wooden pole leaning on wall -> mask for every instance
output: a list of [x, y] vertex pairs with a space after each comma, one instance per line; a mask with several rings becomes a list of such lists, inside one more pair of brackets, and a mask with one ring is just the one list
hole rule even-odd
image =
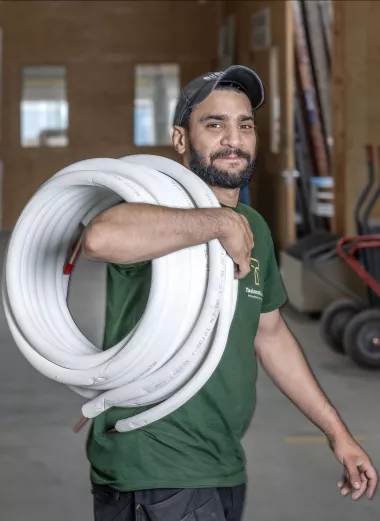
[[301, 6], [299, 0], [292, 0], [294, 22], [293, 26], [294, 30], [296, 65], [299, 74], [301, 90], [303, 94], [303, 99], [308, 117], [309, 129], [314, 158], [315, 158], [316, 172], [317, 176], [328, 176], [330, 172], [324, 138], [323, 137], [320, 116], [316, 100], [316, 94], [314, 88], [311, 67], [303, 24]]

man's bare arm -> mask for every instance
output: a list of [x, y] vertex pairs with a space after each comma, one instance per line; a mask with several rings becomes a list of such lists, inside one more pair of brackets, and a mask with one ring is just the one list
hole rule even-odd
[[258, 331], [255, 341], [255, 348], [263, 367], [279, 388], [313, 423], [329, 436], [342, 433], [346, 430], [335, 410], [325, 396], [313, 375], [299, 345], [283, 320], [279, 311], [278, 310], [268, 313], [263, 313], [260, 319]]
[[244, 217], [227, 208], [195, 209], [177, 209], [146, 204], [123, 203], [107, 210], [98, 215], [87, 227], [84, 234], [83, 249], [84, 256], [92, 260], [127, 264], [154, 259], [184, 248], [206, 243], [214, 239], [219, 239], [236, 264], [239, 268], [239, 277], [245, 276], [250, 270], [249, 260], [251, 250], [253, 246], [253, 237], [247, 221]]
[[357, 499], [366, 491], [369, 498], [373, 496], [378, 480], [377, 474], [367, 455], [352, 437], [337, 412], [328, 400], [313, 375], [299, 345], [283, 320], [278, 310], [261, 315], [258, 331], [255, 341], [255, 348], [258, 356], [265, 370], [277, 386], [300, 410], [306, 417], [325, 433], [337, 459], [346, 468], [346, 477], [339, 483], [344, 495], [354, 488], [353, 499]]

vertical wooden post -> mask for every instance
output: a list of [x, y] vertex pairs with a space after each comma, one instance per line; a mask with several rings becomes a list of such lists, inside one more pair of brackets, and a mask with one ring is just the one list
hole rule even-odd
[[346, 180], [345, 164], [346, 160], [346, 140], [345, 95], [345, 29], [345, 14], [346, 2], [341, 0], [334, 0], [333, 5], [334, 12], [333, 23], [332, 58], [332, 121], [333, 137], [332, 160], [332, 175], [334, 179], [335, 214], [332, 223], [333, 232], [344, 235], [346, 232], [345, 228], [346, 198], [346, 188], [345, 184]]

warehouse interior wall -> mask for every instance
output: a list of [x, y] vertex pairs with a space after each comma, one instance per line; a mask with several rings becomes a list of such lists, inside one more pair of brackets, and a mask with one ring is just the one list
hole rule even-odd
[[[380, 35], [378, 22], [380, 18], [380, 2], [367, 0], [357, 1], [347, 1], [335, 0], [334, 5], [333, 59], [333, 125], [334, 137], [333, 160], [333, 173], [335, 181], [335, 230], [342, 235], [355, 235], [354, 209], [358, 196], [363, 189], [367, 180], [365, 145], [370, 144], [375, 147], [376, 161], [378, 161], [378, 153], [377, 149], [380, 145], [380, 100], [379, 96], [380, 74]], [[378, 206], [374, 211], [373, 215], [380, 218], [380, 210]]]
[[[134, 111], [134, 81], [135, 67], [141, 64], [166, 64], [179, 66], [181, 85], [206, 71], [215, 71], [217, 54], [217, 36], [221, 12], [221, 2], [215, 1], [203, 3], [191, 0], [178, 2], [169, 1], [113, 1], [95, 2], [77, 1], [0, 1], [0, 27], [2, 34], [0, 156], [2, 163], [2, 191], [1, 226], [3, 230], [11, 229], [27, 202], [41, 184], [62, 168], [80, 160], [93, 157], [118, 157], [139, 153], [157, 154], [175, 159], [175, 155], [170, 145], [160, 146], [135, 146], [133, 133]], [[58, 78], [64, 68], [66, 72], [68, 111], [67, 146], [22, 146], [20, 134], [20, 105], [23, 87], [22, 77], [30, 66], [54, 66]], [[29, 87], [28, 96], [33, 100], [33, 87]], [[29, 84], [33, 86], [31, 74]]]
[[[135, 74], [140, 65], [159, 64], [179, 71], [180, 86], [205, 71], [221, 70], [220, 49], [220, 27], [232, 14], [235, 19], [234, 52], [233, 61], [254, 68], [263, 79], [266, 89], [266, 104], [257, 112], [258, 148], [257, 167], [251, 189], [251, 203], [269, 222], [277, 247], [283, 248], [295, 241], [295, 185], [291, 178], [294, 168], [294, 42], [290, 1], [259, 0], [122, 1], [91, 2], [91, 10], [87, 1], [0, 1], [0, 47], [1, 107], [0, 116], [1, 206], [0, 211], [1, 229], [8, 230], [12, 228], [25, 205], [38, 187], [60, 169], [76, 161], [91, 157], [117, 157], [139, 153], [157, 154], [177, 159], [170, 144], [150, 146], [136, 145], [134, 136]], [[364, 148], [366, 143], [380, 144], [378, 88], [380, 71], [379, 34], [376, 22], [380, 14], [380, 3], [367, 0], [360, 2], [334, 1], [333, 86], [332, 118], [334, 127], [332, 158], [335, 187], [335, 231], [342, 234], [354, 233], [353, 207], [367, 175]], [[23, 146], [20, 107], [23, 97], [33, 100], [34, 67], [55, 69], [57, 81], [54, 88], [58, 97], [61, 89], [60, 76], [65, 76], [68, 119], [68, 128], [64, 146]], [[264, 10], [270, 13], [270, 46], [261, 50], [252, 50], [252, 16]], [[157, 119], [156, 130], [162, 134], [165, 130]], [[46, 136], [59, 141], [63, 136]], [[25, 77], [29, 83], [25, 90]]]

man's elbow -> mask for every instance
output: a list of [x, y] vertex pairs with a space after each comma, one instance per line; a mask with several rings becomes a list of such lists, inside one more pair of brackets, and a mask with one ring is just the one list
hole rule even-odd
[[90, 260], [99, 261], [103, 260], [104, 241], [103, 234], [101, 228], [98, 224], [91, 224], [86, 227], [84, 233], [82, 243], [82, 253], [84, 257]]
[[283, 327], [284, 323], [279, 309], [274, 309], [276, 310], [261, 313], [259, 323], [258, 329], [258, 333], [263, 335], [270, 336], [274, 336], [280, 333], [282, 327]]
[[260, 356], [262, 353], [262, 351], [267, 349], [268, 345], [271, 345], [277, 342], [282, 336], [284, 332], [284, 326], [286, 327], [279, 310], [277, 308], [276, 310], [266, 313], [261, 314], [258, 328], [255, 340], [255, 347], [256, 353]]
[[84, 232], [82, 240], [82, 255], [89, 260], [107, 263], [126, 264], [131, 264], [138, 261], [140, 259], [135, 259], [135, 252], [133, 248], [120, 247], [120, 242], [110, 226], [105, 221], [94, 221], [87, 226]]

